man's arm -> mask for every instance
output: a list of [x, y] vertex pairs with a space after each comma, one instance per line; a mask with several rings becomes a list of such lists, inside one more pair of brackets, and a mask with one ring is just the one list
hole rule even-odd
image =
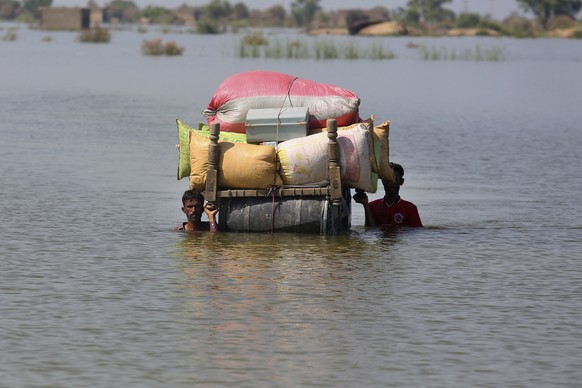
[[216, 233], [218, 230], [218, 226], [215, 218], [218, 211], [218, 208], [211, 206], [208, 205], [204, 207], [204, 210], [209, 220], [209, 231], [212, 233]]
[[353, 197], [353, 198], [357, 204], [358, 203], [362, 204], [364, 208], [365, 218], [365, 226], [376, 226], [373, 215], [372, 214], [369, 206], [367, 194], [363, 191], [359, 190], [356, 190], [356, 194]]

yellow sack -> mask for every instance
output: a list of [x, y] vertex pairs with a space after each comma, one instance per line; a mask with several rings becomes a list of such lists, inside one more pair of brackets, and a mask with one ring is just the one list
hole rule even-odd
[[[272, 146], [225, 142], [219, 142], [218, 181], [218, 186], [222, 188], [241, 189], [264, 189], [270, 186], [282, 187], [282, 181], [277, 171], [276, 150]], [[189, 133], [190, 157], [190, 189], [205, 190], [208, 167], [208, 152], [210, 141], [207, 136], [197, 131], [193, 131]]]
[[210, 142], [209, 138], [194, 131], [189, 131], [189, 145], [190, 175], [189, 179], [190, 183], [190, 189], [196, 189], [202, 191], [206, 190], [206, 179], [208, 168], [208, 151]]
[[[180, 180], [191, 175], [190, 164], [190, 132], [195, 131], [208, 137], [210, 135], [208, 126], [202, 123], [198, 123], [198, 128], [193, 128], [176, 118], [179, 144], [178, 143], [179, 159], [177, 173], [177, 179]], [[221, 141], [226, 141], [240, 143], [246, 143], [246, 135], [244, 134], [221, 132], [219, 136]]]
[[254, 189], [262, 189], [272, 186], [282, 187], [283, 183], [277, 169], [277, 157], [275, 148], [267, 145], [261, 145], [223, 142], [220, 143], [218, 182], [220, 187], [231, 188]]
[[378, 175], [381, 180], [385, 180], [393, 182], [395, 181], [395, 177], [393, 169], [389, 165], [390, 161], [389, 152], [389, 138], [390, 122], [386, 121], [378, 126], [374, 127], [374, 135], [376, 144], [380, 144], [380, 151], [379, 158], [377, 155], [378, 169]]

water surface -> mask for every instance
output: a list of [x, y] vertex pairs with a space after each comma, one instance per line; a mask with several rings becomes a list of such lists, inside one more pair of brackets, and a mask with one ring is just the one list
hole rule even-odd
[[[0, 42], [0, 266], [0, 386], [377, 386], [486, 387], [577, 386], [582, 376], [582, 312], [580, 161], [582, 112], [580, 108], [582, 43], [574, 40], [452, 39], [416, 39], [420, 43], [454, 48], [503, 47], [507, 57], [501, 62], [421, 61], [415, 50], [405, 48], [410, 38], [382, 39], [398, 58], [390, 61], [345, 61], [236, 59], [231, 53], [238, 37], [116, 31], [110, 44], [101, 45], [76, 43], [74, 32], [50, 33], [20, 29], [16, 42]], [[175, 118], [195, 125], [219, 83], [233, 73], [257, 69], [278, 71], [351, 89], [362, 98], [361, 116], [391, 121], [391, 157], [406, 169], [402, 195], [417, 204], [426, 228], [394, 231], [364, 228], [361, 208], [354, 204], [351, 234], [329, 237], [286, 234], [185, 234], [170, 231], [183, 220], [179, 199], [188, 182], [175, 180], [178, 159]], [[159, 36], [187, 48], [182, 58], [153, 58], [140, 55], [141, 40]], [[48, 33], [54, 41], [41, 42]], [[369, 197], [381, 198], [381, 190]]]

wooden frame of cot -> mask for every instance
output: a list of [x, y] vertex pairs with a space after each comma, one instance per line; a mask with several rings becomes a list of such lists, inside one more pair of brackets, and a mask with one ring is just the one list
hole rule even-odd
[[[328, 119], [326, 124], [327, 128], [328, 144], [328, 159], [329, 185], [325, 187], [305, 187], [299, 186], [270, 189], [234, 189], [218, 190], [218, 172], [219, 150], [218, 142], [220, 133], [220, 126], [216, 123], [210, 124], [210, 141], [208, 155], [208, 166], [206, 182], [206, 186], [204, 194], [205, 198], [210, 205], [217, 206], [221, 199], [226, 198], [257, 197], [264, 198], [273, 195], [277, 197], [295, 197], [324, 196], [330, 198], [332, 216], [339, 220], [340, 208], [342, 205], [342, 184], [341, 180], [339, 158], [340, 152], [337, 140], [337, 121], [334, 119]], [[332, 234], [339, 234], [339, 223], [334, 223]]]

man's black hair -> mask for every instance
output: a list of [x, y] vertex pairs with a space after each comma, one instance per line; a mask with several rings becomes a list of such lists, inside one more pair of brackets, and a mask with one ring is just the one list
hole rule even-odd
[[389, 164], [392, 169], [398, 172], [402, 178], [404, 174], [404, 170], [403, 167], [399, 164], [393, 163], [392, 162]]
[[198, 190], [194, 189], [192, 190], [186, 190], [183, 194], [182, 199], [182, 203], [183, 203], [189, 200], [195, 200], [199, 201], [203, 203], [205, 199], [201, 192]]

